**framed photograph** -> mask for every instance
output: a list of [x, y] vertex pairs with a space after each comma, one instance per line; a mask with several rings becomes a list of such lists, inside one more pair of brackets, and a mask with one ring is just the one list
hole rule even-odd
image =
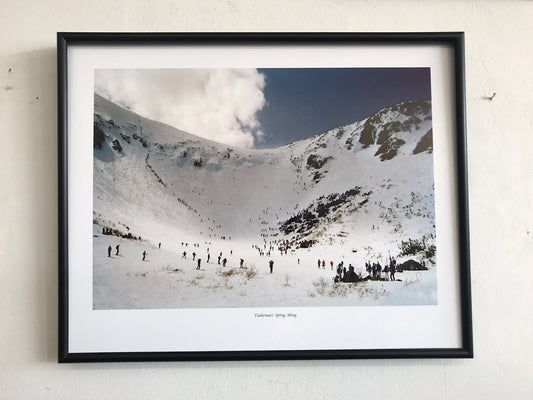
[[59, 217], [59, 362], [364, 358], [473, 358], [470, 287], [463, 33], [58, 33]]

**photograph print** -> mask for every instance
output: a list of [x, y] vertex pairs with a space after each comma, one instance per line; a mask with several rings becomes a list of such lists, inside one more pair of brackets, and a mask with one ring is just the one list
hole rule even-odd
[[430, 68], [251, 68], [247, 69], [96, 69], [94, 75], [93, 205], [93, 310], [278, 307], [399, 306], [436, 305], [438, 289]]

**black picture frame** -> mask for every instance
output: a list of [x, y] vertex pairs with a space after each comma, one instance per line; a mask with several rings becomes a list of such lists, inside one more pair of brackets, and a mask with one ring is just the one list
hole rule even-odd
[[[71, 33], [59, 32], [57, 37], [58, 89], [58, 160], [59, 288], [58, 362], [62, 363], [89, 362], [166, 361], [247, 360], [332, 359], [437, 358], [473, 358], [469, 242], [466, 129], [464, 51], [464, 32], [400, 33]], [[232, 349], [180, 351], [86, 351], [73, 350], [71, 342], [71, 325], [74, 311], [70, 304], [69, 294], [75, 289], [69, 279], [72, 269], [76, 267], [71, 260], [74, 250], [69, 245], [71, 241], [70, 232], [75, 220], [69, 213], [73, 208], [70, 182], [76, 177], [72, 175], [72, 160], [68, 160], [73, 126], [69, 126], [70, 98], [69, 85], [75, 77], [75, 72], [69, 68], [70, 50], [78, 48], [119, 46], [133, 49], [146, 47], [155, 48], [174, 45], [195, 47], [210, 46], [272, 46], [281, 48], [292, 45], [303, 46], [415, 46], [435, 46], [447, 48], [451, 55], [453, 77], [449, 77], [454, 86], [450, 88], [455, 98], [452, 111], [454, 131], [452, 161], [457, 169], [452, 179], [457, 190], [451, 196], [455, 203], [457, 216], [455, 238], [458, 250], [456, 270], [459, 277], [457, 307], [461, 343], [454, 347], [398, 348], [293, 349], [237, 350]]]

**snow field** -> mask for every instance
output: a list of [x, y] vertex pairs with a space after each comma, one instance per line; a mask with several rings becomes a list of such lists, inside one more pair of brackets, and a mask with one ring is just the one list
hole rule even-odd
[[[330, 269], [329, 260], [334, 261], [334, 270], [340, 260], [325, 246], [322, 259], [326, 260], [325, 269], [317, 268], [316, 252], [300, 249], [286, 255], [275, 252], [271, 257], [261, 256], [244, 242], [220, 243], [210, 245], [211, 260], [207, 264], [207, 245], [202, 244], [197, 249], [189, 241], [187, 247], [181, 246], [181, 242], [171, 245], [163, 242], [161, 248], [144, 242], [103, 235], [95, 229], [93, 283], [93, 308], [98, 309], [133, 309], [263, 307], [344, 306], [375, 305], [410, 305], [436, 303], [436, 266], [427, 271], [397, 273], [396, 278], [402, 281], [373, 281], [333, 284], [334, 271]], [[225, 268], [217, 264], [217, 258], [220, 251], [228, 261]], [[196, 271], [197, 261], [192, 259], [193, 250], [197, 254], [196, 259], [201, 258], [201, 269]], [[274, 262], [273, 274], [269, 272], [268, 262], [271, 258]], [[364, 265], [355, 265], [355, 271], [363, 273]], [[107, 248], [112, 245], [112, 257], [107, 257]], [[119, 256], [115, 255], [115, 244], [120, 244]], [[245, 260], [243, 269], [239, 268], [240, 257]], [[142, 261], [143, 250], [147, 252], [146, 260]], [[350, 259], [346, 257], [343, 265], [348, 266]], [[183, 251], [187, 251], [187, 259], [182, 258]]]
[[[409, 238], [434, 240], [433, 158], [431, 152], [411, 154], [420, 137], [431, 128], [431, 119], [421, 119], [415, 128], [394, 133], [405, 143], [391, 160], [381, 161], [375, 154], [379, 145], [362, 146], [358, 139], [367, 120], [362, 121], [275, 149], [265, 150], [238, 149], [197, 137], [127, 111], [95, 95], [95, 118], [106, 136], [101, 150], [95, 150], [94, 175], [93, 305], [95, 309], [308, 306], [400, 305], [437, 304], [436, 266], [429, 264], [430, 271], [402, 273], [400, 282], [367, 282], [333, 285], [330, 262], [352, 264], [362, 276], [365, 261], [387, 263], [389, 256], [398, 256], [400, 242]], [[283, 234], [280, 225], [303, 210], [316, 210], [333, 194], [338, 195], [355, 188], [360, 192], [343, 204], [333, 207], [312, 227]], [[314, 240], [313, 247], [280, 255], [275, 243], [271, 256], [262, 256], [252, 247], [270, 245], [274, 240]], [[404, 122], [409, 119], [399, 111], [380, 111], [379, 127], [394, 120]], [[103, 227], [142, 238], [133, 240], [102, 234]], [[120, 256], [107, 257], [107, 246], [112, 245], [114, 255], [116, 243], [121, 245]], [[199, 272], [190, 256], [194, 250], [203, 261]], [[229, 261], [225, 269], [216, 264], [220, 251]], [[326, 270], [317, 268], [317, 259], [326, 259]], [[268, 262], [274, 260], [274, 274], [269, 273]], [[245, 260], [245, 270], [238, 269], [240, 257]], [[206, 260], [208, 246], [211, 254], [210, 264]], [[145, 249], [149, 256], [142, 262], [142, 253]], [[187, 260], [180, 258], [184, 250], [188, 253]]]

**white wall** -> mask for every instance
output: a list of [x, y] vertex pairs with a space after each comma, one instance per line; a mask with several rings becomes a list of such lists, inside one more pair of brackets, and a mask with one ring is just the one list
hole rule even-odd
[[[533, 2], [527, 1], [289, 1], [169, 1], [95, 0], [58, 1], [1, 0], [0, 11], [0, 146], [3, 150], [0, 165], [0, 399], [34, 399], [205, 398], [246, 399], [250, 398], [333, 399], [362, 398], [391, 399], [533, 399], [533, 210], [533, 44]], [[471, 360], [318, 361], [57, 365], [57, 281], [56, 54], [55, 47], [56, 31], [451, 31], [466, 31], [466, 53], [473, 314], [475, 358]], [[493, 92], [498, 93], [492, 102], [484, 98]]]

